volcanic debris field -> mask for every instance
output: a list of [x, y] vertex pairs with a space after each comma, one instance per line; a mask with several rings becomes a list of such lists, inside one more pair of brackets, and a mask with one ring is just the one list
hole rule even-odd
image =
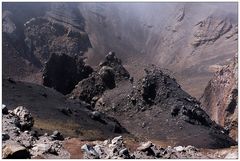
[[[3, 49], [2, 110], [2, 158], [13, 159], [146, 159], [238, 159], [238, 90], [237, 86], [238, 78], [237, 46], [238, 30], [236, 3], [217, 4], [203, 3], [196, 4], [192, 3], [131, 3], [34, 3], [11, 3], [3, 2], [3, 8], [2, 45]], [[165, 15], [158, 17], [153, 14]], [[224, 10], [228, 6], [231, 10]]]

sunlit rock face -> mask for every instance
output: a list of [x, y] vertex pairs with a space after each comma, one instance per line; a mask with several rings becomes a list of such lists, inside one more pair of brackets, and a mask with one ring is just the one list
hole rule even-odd
[[237, 55], [232, 61], [232, 63], [223, 67], [219, 71], [215, 73], [214, 77], [209, 81], [208, 85], [205, 89], [204, 93], [201, 99], [204, 109], [210, 116], [211, 118], [219, 124], [223, 126], [229, 133], [229, 134], [233, 139], [238, 140], [238, 85], [238, 78], [237, 67], [238, 69]]

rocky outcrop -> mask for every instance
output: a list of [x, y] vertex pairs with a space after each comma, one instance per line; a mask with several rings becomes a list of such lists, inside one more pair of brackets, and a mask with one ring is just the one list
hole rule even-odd
[[212, 120], [216, 121], [216, 122], [224, 127], [226, 131], [228, 131], [230, 136], [235, 140], [238, 140], [237, 135], [238, 137], [238, 82], [238, 66], [237, 57], [236, 55], [231, 64], [225, 66], [220, 69], [209, 82], [206, 88], [205, 89], [203, 96], [201, 97], [201, 101], [203, 105], [203, 109], [208, 113]]
[[[130, 81], [121, 81], [118, 88], [113, 88], [115, 89], [105, 91], [101, 98], [96, 102], [95, 107], [96, 110], [101, 111], [117, 119], [130, 133], [134, 134], [138, 137], [143, 137], [149, 139], [165, 140], [169, 144], [186, 146], [190, 144], [199, 147], [211, 148], [222, 147], [227, 147], [237, 144], [232, 139], [228, 137], [224, 129], [211, 120], [207, 113], [202, 110], [200, 103], [194, 98], [181, 89], [180, 85], [176, 81], [176, 80], [168, 75], [160, 69], [153, 65], [145, 69], [146, 74], [143, 78], [136, 82], [131, 83]], [[185, 138], [186, 133], [188, 133], [188, 138]], [[194, 139], [197, 135], [198, 140]], [[170, 138], [175, 138], [174, 141]]]
[[58, 91], [64, 94], [67, 94], [71, 92], [74, 88], [77, 83], [85, 78], [87, 78], [93, 71], [93, 69], [84, 62], [84, 58], [77, 55], [74, 57], [69, 56], [65, 54], [58, 55], [53, 53], [45, 65], [44, 69], [43, 70], [43, 85], [50, 87], [52, 87]]
[[[102, 68], [104, 67], [108, 67], [112, 68], [115, 73], [116, 80], [119, 81], [117, 80], [128, 79], [130, 77], [129, 72], [123, 67], [121, 59], [120, 59], [115, 56], [115, 52], [110, 52], [105, 56], [105, 60], [102, 62], [101, 62], [99, 66]], [[99, 72], [101, 73], [101, 68]]]
[[25, 107], [21, 106], [17, 107], [17, 108], [13, 110], [13, 114], [15, 114], [18, 118], [15, 122], [16, 126], [17, 126], [22, 130], [30, 130], [34, 123], [34, 120], [30, 113]]
[[34, 54], [42, 64], [51, 56], [51, 53], [56, 53], [58, 54], [65, 53], [71, 56], [78, 55], [82, 55], [84, 51], [88, 51], [87, 50], [91, 45], [89, 40], [87, 34], [82, 31], [77, 30], [73, 28], [70, 26], [67, 27], [61, 24], [50, 21], [48, 19], [44, 18], [32, 18], [32, 19], [26, 22], [24, 26], [25, 26], [24, 35], [25, 33], [25, 42], [28, 47], [30, 53]]
[[[3, 8], [3, 37], [4, 43], [3, 48], [4, 62], [3, 67], [5, 75], [13, 77], [18, 80], [22, 80], [40, 83], [42, 83], [41, 76], [41, 70], [44, 66], [44, 64], [50, 57], [52, 53], [60, 54], [64, 53], [72, 57], [76, 55], [82, 56], [91, 46], [91, 44], [85, 29], [84, 19], [76, 5], [69, 3], [41, 3], [37, 4], [27, 3], [22, 4], [20, 3], [16, 3], [12, 4], [6, 3]], [[8, 65], [10, 64], [17, 64], [14, 66]], [[21, 12], [24, 7], [25, 12]]]
[[[116, 57], [114, 52], [109, 52], [106, 56], [104, 61], [99, 64], [97, 71], [93, 72], [89, 77], [81, 81], [77, 84], [75, 88], [72, 92], [70, 96], [71, 98], [78, 99], [85, 101], [89, 103], [93, 102], [94, 105], [96, 102], [104, 92], [105, 90], [114, 88], [123, 80], [127, 80], [130, 78], [130, 74], [128, 72], [123, 66], [121, 62], [121, 60]], [[95, 99], [97, 100], [93, 100], [93, 98]]]
[[193, 33], [194, 39], [192, 43], [193, 46], [196, 47], [203, 44], [208, 43], [210, 43], [216, 41], [218, 38], [226, 33], [231, 30], [232, 26], [231, 21], [227, 18], [223, 18], [220, 16], [216, 17], [216, 15], [213, 15], [206, 18], [206, 19], [196, 24], [194, 34]]
[[[2, 154], [3, 158], [13, 159], [40, 158], [66, 158], [70, 157], [69, 153], [63, 149], [62, 142], [56, 139], [52, 139], [48, 134], [44, 135], [40, 135], [35, 131], [31, 129], [33, 125], [31, 113], [24, 107], [20, 106], [12, 111], [8, 109], [8, 114], [4, 114], [2, 117], [3, 121], [2, 124], [4, 138], [3, 136], [2, 141], [3, 141]], [[26, 129], [22, 129], [23, 125], [29, 125], [24, 128]], [[21, 127], [18, 126], [20, 123]]]
[[201, 45], [206, 43], [210, 43], [216, 41], [218, 38], [226, 33], [231, 30], [232, 26], [230, 19], [229, 20], [226, 16], [224, 19], [222, 15], [220, 15], [216, 17], [216, 15], [211, 15], [204, 20], [199, 22], [195, 25], [194, 34], [193, 33], [194, 39], [192, 45], [195, 47], [197, 47]]

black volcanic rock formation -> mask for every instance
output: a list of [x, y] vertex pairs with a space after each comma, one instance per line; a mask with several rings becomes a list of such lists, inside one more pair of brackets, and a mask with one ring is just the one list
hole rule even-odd
[[91, 48], [91, 45], [87, 34], [80, 30], [78, 30], [73, 27], [68, 27], [63, 24], [58, 22], [58, 23], [49, 20], [45, 18], [32, 18], [32, 19], [28, 21], [24, 24], [25, 28], [24, 32], [25, 36], [25, 42], [28, 47], [30, 53], [32, 53], [36, 57], [43, 63], [50, 57], [51, 53], [65, 53], [71, 56], [78, 54], [78, 55], [82, 55], [82, 51], [87, 51], [90, 46]]
[[121, 60], [116, 57], [114, 52], [109, 52], [106, 56], [105, 60], [101, 63], [100, 64], [96, 72], [94, 72], [87, 78], [80, 81], [72, 92], [70, 96], [74, 98], [78, 98], [81, 100], [91, 103], [92, 99], [96, 96], [96, 97], [101, 96], [106, 89], [111, 89], [115, 88], [118, 83], [123, 80], [129, 79], [130, 75], [127, 70], [123, 67]]
[[77, 83], [83, 79], [88, 77], [93, 71], [93, 70], [90, 66], [86, 65], [82, 57], [78, 56], [75, 56], [75, 58], [69, 56], [64, 54], [59, 55], [55, 54], [52, 54], [50, 58], [46, 64], [44, 68], [43, 75], [43, 85], [50, 87], [52, 87], [58, 91], [64, 94], [66, 94], [70, 93]]
[[155, 66], [151, 66], [145, 69], [146, 75], [138, 81], [133, 83], [133, 85], [128, 81], [122, 81], [119, 83], [117, 88], [105, 91], [101, 98], [96, 102], [95, 107], [96, 110], [104, 112], [111, 116], [115, 117], [129, 132], [141, 138], [161, 140], [169, 144], [178, 145], [193, 145], [198, 147], [213, 148], [228, 147], [237, 143], [227, 136], [223, 128], [212, 121], [208, 115], [202, 110], [199, 102], [184, 91], [181, 88], [174, 78], [171, 77]]

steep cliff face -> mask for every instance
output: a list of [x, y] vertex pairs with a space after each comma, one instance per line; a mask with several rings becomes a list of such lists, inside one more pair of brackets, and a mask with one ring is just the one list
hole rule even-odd
[[[36, 73], [41, 73], [44, 63], [48, 60], [52, 53], [61, 54], [66, 54], [73, 57], [75, 55], [81, 55], [91, 47], [91, 44], [87, 34], [84, 30], [85, 26], [83, 17], [78, 9], [76, 4], [72, 3], [16, 3], [12, 4], [8, 3], [4, 3], [3, 8], [3, 38], [4, 42], [3, 51], [3, 55], [7, 58], [4, 59], [3, 68], [4, 77], [9, 76], [22, 80], [31, 81], [34, 80], [26, 77], [39, 77], [36, 79], [41, 79], [41, 74], [36, 75]], [[21, 67], [18, 62], [16, 67], [11, 67], [10, 65], [15, 59], [20, 62], [23, 62]], [[23, 70], [17, 73], [18, 67]]]
[[223, 67], [217, 72], [216, 72], [214, 76], [210, 81], [205, 89], [203, 96], [201, 97], [201, 101], [203, 105], [205, 111], [209, 114], [212, 119], [229, 131], [229, 135], [236, 140], [238, 140], [237, 136], [238, 128], [238, 85], [237, 80], [238, 82], [238, 76], [237, 69], [238, 67], [237, 56], [236, 56], [231, 64], [227, 65]]
[[204, 88], [214, 73], [211, 66], [222, 65], [237, 52], [237, 15], [235, 9], [231, 10], [224, 9], [221, 4], [195, 3], [132, 3], [127, 4], [121, 3], [114, 4], [100, 3], [96, 4], [84, 4], [79, 7], [82, 14], [86, 21], [86, 29], [89, 34], [93, 49], [88, 52], [89, 60], [92, 64], [102, 58], [107, 51], [112, 50], [122, 54], [119, 56], [127, 63], [133, 63], [139, 65], [150, 62], [171, 70], [176, 73], [176, 77], [185, 90], [194, 96], [199, 98]]

